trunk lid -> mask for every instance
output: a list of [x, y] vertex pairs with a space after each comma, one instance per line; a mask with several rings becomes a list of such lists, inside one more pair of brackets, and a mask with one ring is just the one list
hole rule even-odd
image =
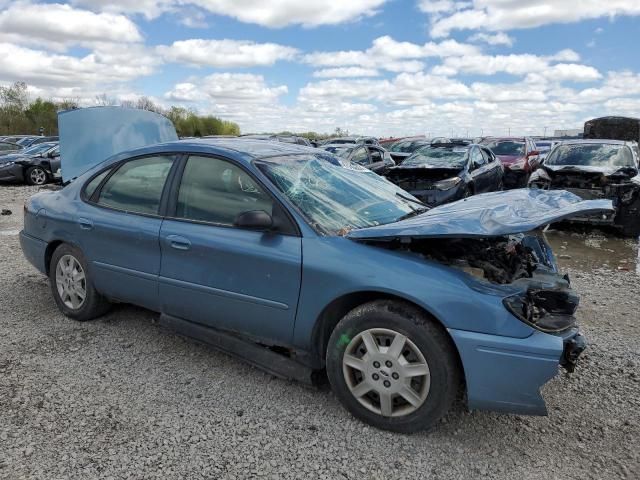
[[595, 213], [614, 212], [611, 200], [584, 200], [569, 192], [560, 190], [518, 189], [477, 195], [442, 206], [436, 207], [421, 215], [394, 223], [354, 230], [347, 234], [347, 238], [361, 240], [390, 240], [398, 238], [435, 238], [439, 237], [464, 238], [501, 236], [527, 232], [564, 219]]
[[150, 111], [117, 107], [94, 107], [64, 111], [58, 114], [58, 119], [60, 143], [61, 171], [63, 182], [69, 182], [114, 155], [136, 148], [177, 140], [177, 134], [173, 125], [166, 117]]

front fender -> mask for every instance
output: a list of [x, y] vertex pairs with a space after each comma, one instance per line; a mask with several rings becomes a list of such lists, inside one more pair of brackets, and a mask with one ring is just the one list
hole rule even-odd
[[511, 293], [495, 285], [490, 288], [471, 288], [468, 274], [426, 259], [417, 254], [407, 253], [364, 244], [341, 237], [327, 237], [307, 238], [303, 238], [303, 269], [301, 290], [294, 331], [294, 345], [304, 350], [311, 350], [315, 326], [327, 306], [331, 305], [334, 300], [361, 292], [369, 294], [379, 292], [381, 296], [391, 296], [405, 300], [422, 308], [448, 328], [521, 338], [529, 337], [534, 330], [511, 315], [502, 304], [502, 299]]

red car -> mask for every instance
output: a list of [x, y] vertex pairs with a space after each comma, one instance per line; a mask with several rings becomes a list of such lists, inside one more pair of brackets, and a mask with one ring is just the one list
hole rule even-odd
[[490, 148], [503, 165], [504, 169], [504, 185], [505, 189], [514, 188], [522, 188], [526, 187], [530, 174], [538, 167], [539, 161], [539, 153], [536, 149], [535, 141], [528, 137], [506, 137], [502, 138], [486, 138], [480, 143]]

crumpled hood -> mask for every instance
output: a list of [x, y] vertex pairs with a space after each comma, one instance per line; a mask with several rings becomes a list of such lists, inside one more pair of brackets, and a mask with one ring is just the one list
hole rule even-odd
[[463, 238], [501, 236], [527, 232], [564, 219], [593, 213], [614, 211], [611, 200], [584, 200], [569, 192], [562, 190], [518, 189], [477, 195], [455, 202], [434, 208], [423, 214], [403, 221], [351, 231], [346, 237], [353, 239], [390, 239], [402, 237], [428, 238], [443, 237]]
[[174, 126], [166, 117], [150, 111], [117, 107], [94, 107], [59, 112], [58, 117], [62, 180], [67, 182], [81, 175], [100, 163], [117, 154], [133, 149], [160, 143], [174, 141], [178, 139]]

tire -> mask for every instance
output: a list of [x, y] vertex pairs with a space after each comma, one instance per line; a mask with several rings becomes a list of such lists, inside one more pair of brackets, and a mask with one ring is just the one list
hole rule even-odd
[[32, 166], [27, 169], [25, 173], [25, 180], [27, 184], [32, 185], [44, 185], [50, 181], [50, 177], [47, 171], [43, 167], [39, 166]]
[[[51, 259], [49, 271], [49, 277], [52, 294], [59, 309], [64, 315], [78, 321], [87, 321], [104, 315], [110, 308], [108, 300], [96, 291], [91, 280], [87, 266], [87, 262], [79, 248], [66, 244], [62, 244], [54, 252]], [[80, 277], [79, 273], [84, 274], [84, 280]]]
[[[326, 354], [326, 366], [328, 378], [334, 392], [345, 408], [357, 418], [377, 428], [403, 433], [412, 433], [430, 428], [447, 413], [455, 399], [460, 385], [459, 357], [450, 338], [441, 326], [418, 308], [399, 302], [380, 300], [361, 305], [350, 312], [336, 326], [330, 338]], [[370, 346], [372, 337], [378, 348], [378, 353]], [[386, 415], [383, 415], [383, 395], [386, 400]], [[405, 375], [410, 371], [404, 365], [408, 360], [412, 375]], [[398, 357], [389, 350], [399, 351]], [[406, 391], [407, 384], [413, 393]], [[423, 367], [423, 359], [428, 368]]]

